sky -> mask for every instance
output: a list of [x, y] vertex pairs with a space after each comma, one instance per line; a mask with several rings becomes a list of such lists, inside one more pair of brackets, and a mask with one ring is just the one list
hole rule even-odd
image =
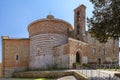
[[[88, 1], [90, 0], [0, 0], [0, 36], [8, 36], [14, 38], [29, 38], [27, 28], [30, 23], [35, 20], [43, 18], [47, 18], [45, 17], [50, 14], [53, 15], [54, 15], [55, 18], [58, 18], [64, 20], [68, 22], [73, 26], [74, 22], [74, 12], [73, 10], [80, 5], [83, 4], [87, 7], [86, 10], [86, 17], [90, 18], [91, 16], [92, 18], [93, 5]], [[0, 63], [2, 59], [2, 51], [1, 38], [0, 40]]]

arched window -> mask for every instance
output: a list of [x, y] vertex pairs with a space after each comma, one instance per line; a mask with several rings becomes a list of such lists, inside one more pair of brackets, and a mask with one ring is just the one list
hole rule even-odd
[[18, 60], [18, 55], [16, 55], [16, 60]]
[[17, 62], [21, 59], [19, 59], [19, 55], [17, 54], [16, 53], [14, 57], [16, 62]]
[[80, 12], [77, 12], [77, 21], [80, 21]]
[[77, 34], [80, 34], [80, 25], [77, 25]]

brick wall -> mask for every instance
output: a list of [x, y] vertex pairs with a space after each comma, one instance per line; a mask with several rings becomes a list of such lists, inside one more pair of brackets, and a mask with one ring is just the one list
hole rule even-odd
[[54, 18], [54, 16], [50, 15], [48, 15], [47, 18], [38, 20], [31, 23], [28, 27], [29, 34], [30, 38], [30, 61], [29, 68], [32, 69], [42, 69], [51, 68], [55, 65], [54, 62], [54, 57], [55, 59], [54, 55], [53, 48], [57, 46], [63, 45], [63, 44], [67, 43], [68, 39], [68, 30], [70, 31], [72, 30], [72, 26], [67, 22], [59, 19]]
[[68, 61], [70, 61], [69, 66], [69, 68], [72, 68], [73, 63], [76, 63], [76, 53], [78, 52], [80, 56], [80, 63], [82, 64], [88, 62], [88, 58], [87, 54], [89, 54], [90, 48], [89, 50], [89, 45], [87, 43], [81, 42], [81, 41], [70, 38], [68, 39], [69, 49], [70, 53], [69, 51], [70, 56], [70, 60]]
[[[112, 39], [109, 39], [107, 43], [99, 43], [99, 41], [97, 41], [94, 37], [93, 39], [89, 33], [88, 36], [88, 43], [90, 47], [90, 51], [88, 55], [89, 57], [89, 62], [98, 62], [98, 58], [99, 58], [103, 61], [101, 61], [103, 65], [105, 62], [112, 62], [110, 63], [114, 62], [118, 62], [119, 52], [119, 41], [117, 40], [113, 41]], [[93, 52], [93, 47], [95, 50], [94, 54]]]
[[54, 55], [53, 49], [56, 45], [57, 46], [67, 43], [67, 36], [58, 34], [41, 34], [37, 35], [30, 37], [30, 63], [29, 67], [32, 69], [38, 69], [36, 68], [40, 69], [53, 67], [54, 63], [54, 57], [53, 53]]
[[[95, 43], [93, 39], [89, 37], [88, 39], [88, 43], [86, 43], [70, 38], [69, 37], [68, 44], [69, 42], [70, 57], [70, 65], [69, 63], [70, 68], [72, 68], [72, 64], [76, 62], [76, 53], [78, 52], [80, 55], [80, 60], [82, 64], [85, 63], [98, 64], [98, 60], [100, 57], [101, 61], [101, 64], [112, 63], [118, 62], [118, 57], [119, 57], [118, 55], [119, 51], [119, 47], [117, 39], [114, 44], [113, 46], [113, 40], [110, 39], [106, 44], [102, 44], [97, 41], [96, 39]], [[93, 52], [93, 48], [95, 48], [94, 54]], [[105, 48], [105, 55], [104, 53], [103, 49], [104, 50]], [[114, 54], [113, 52], [114, 49]]]
[[3, 71], [3, 76], [4, 76], [8, 77], [12, 75], [12, 72], [24, 70], [28, 68], [29, 54], [29, 45], [30, 47], [29, 43], [29, 39], [9, 39], [11, 38], [6, 39], [2, 38], [2, 52], [3, 50], [2, 54], [2, 58], [3, 66], [2, 65]]
[[60, 46], [55, 47], [54, 50], [54, 57], [55, 67], [58, 68], [69, 68], [69, 47], [68, 43]]
[[70, 25], [68, 22], [58, 19], [51, 18], [53, 19], [49, 18], [51, 19], [47, 18], [44, 18], [46, 19], [42, 19], [32, 22], [28, 27], [29, 36], [32, 36], [38, 34], [48, 34], [46, 33], [55, 34], [53, 33], [57, 34], [68, 35], [67, 33], [69, 29], [70, 32], [72, 29], [71, 23]]
[[[86, 33], [85, 32], [86, 28], [85, 30], [86, 26], [85, 28], [86, 18], [86, 7], [83, 5], [78, 6], [75, 10], [74, 8], [74, 29], [75, 37], [77, 40], [84, 41], [85, 43], [86, 39]], [[78, 27], [79, 27], [79, 28], [78, 29]]]

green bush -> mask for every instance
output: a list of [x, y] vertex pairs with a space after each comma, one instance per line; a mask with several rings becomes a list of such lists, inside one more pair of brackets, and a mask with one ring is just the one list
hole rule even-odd
[[79, 63], [73, 63], [73, 65], [77, 65], [76, 66], [81, 64]]
[[85, 63], [81, 65], [84, 67], [89, 67], [89, 64]]

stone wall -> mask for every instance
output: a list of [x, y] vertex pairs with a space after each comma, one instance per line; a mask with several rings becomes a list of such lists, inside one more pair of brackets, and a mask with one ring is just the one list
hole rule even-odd
[[61, 66], [61, 69], [64, 65], [64, 68], [73, 68], [73, 63], [76, 63], [76, 55], [78, 51], [80, 59], [80, 64], [88, 63], [89, 61], [89, 57], [88, 56], [90, 51], [90, 47], [89, 44], [82, 42], [81, 41], [70, 38], [68, 40], [68, 43], [54, 48], [55, 53], [54, 51], [55, 56], [56, 66], [60, 68]]
[[10, 77], [12, 74], [12, 72], [20, 71], [24, 70], [28, 68], [29, 54], [29, 45], [30, 47], [29, 43], [29, 39], [14, 39], [10, 38], [6, 39], [3, 37], [2, 38], [2, 64], [3, 62], [2, 66], [3, 76], [8, 77]]
[[29, 34], [30, 40], [30, 61], [29, 68], [32, 69], [42, 69], [51, 68], [55, 65], [54, 62], [54, 57], [55, 59], [54, 55], [53, 48], [57, 46], [63, 45], [63, 44], [67, 43], [68, 39], [68, 32], [71, 31], [72, 31], [72, 25], [67, 22], [66, 21], [54, 18], [54, 16], [50, 15], [48, 15], [47, 18], [43, 19], [37, 20], [31, 23], [28, 27]]
[[81, 42], [81, 41], [70, 38], [68, 39], [69, 49], [70, 53], [69, 51], [70, 58], [69, 62], [70, 60], [69, 67], [70, 68], [74, 67], [73, 66], [73, 63], [76, 63], [76, 53], [78, 52], [80, 56], [80, 64], [87, 63], [88, 61], [88, 56], [90, 49], [89, 50], [89, 45], [87, 43]]
[[60, 70], [62, 71], [58, 70], [60, 71], [35, 71], [21, 72], [15, 73], [14, 72], [13, 77], [24, 78], [51, 78], [55, 79], [67, 76], [72, 76], [76, 77], [77, 80], [88, 80], [88, 77], [76, 71], [68, 70]]
[[[92, 64], [99, 64], [98, 58], [99, 59], [100, 57], [101, 61], [100, 64], [109, 64], [114, 63], [118, 64], [119, 50], [119, 44], [117, 40], [116, 39], [114, 43], [113, 44], [113, 40], [110, 39], [107, 43], [102, 43], [104, 44], [97, 42], [99, 41], [95, 40], [89, 36], [88, 37], [88, 43], [85, 43], [71, 38], [70, 37], [68, 41], [70, 48], [69, 47], [70, 53], [70, 65], [69, 63], [70, 68], [72, 68], [72, 64], [76, 62], [76, 53], [78, 52], [80, 54], [80, 58], [81, 64], [87, 63]], [[95, 49], [94, 51], [92, 50]]]
[[72, 75], [74, 73], [71, 71], [66, 71], [60, 70], [62, 71], [35, 71], [21, 72], [15, 73], [14, 72], [13, 77], [26, 78], [60, 78], [60, 77]]
[[[98, 63], [98, 59], [100, 58], [101, 60], [101, 64], [109, 63], [109, 64], [113, 62], [114, 63], [118, 62], [116, 63], [118, 64], [119, 50], [119, 41], [117, 40], [109, 39], [107, 43], [99, 43], [99, 41], [97, 41], [94, 37], [93, 39], [89, 33], [88, 35], [88, 43], [90, 47], [90, 50], [88, 56], [89, 58], [89, 62], [92, 63]], [[94, 52], [93, 50], [94, 48]]]
[[30, 39], [30, 63], [29, 65], [30, 69], [39, 69], [52, 68], [54, 65], [54, 54], [53, 49], [56, 45], [57, 46], [67, 43], [67, 36], [58, 34], [38, 34], [40, 35], [31, 36]]
[[69, 68], [69, 47], [68, 43], [60, 46], [55, 47], [54, 50], [54, 57], [55, 67], [58, 68]]

